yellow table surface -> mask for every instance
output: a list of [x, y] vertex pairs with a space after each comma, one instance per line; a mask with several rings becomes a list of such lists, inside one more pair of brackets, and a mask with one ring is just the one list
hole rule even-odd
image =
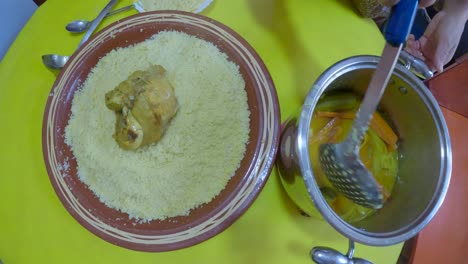
[[[250, 208], [230, 227], [218, 235], [196, 246], [171, 252], [157, 253], [137, 252], [113, 245], [99, 238], [81, 226], [64, 208], [56, 195], [48, 178], [43, 159], [41, 146], [42, 120], [45, 104], [56, 75], [43, 66], [40, 55], [50, 53], [71, 54], [80, 40], [82, 35], [73, 35], [65, 31], [64, 26], [73, 19], [93, 19], [106, 4], [108, 0], [47, 0], [36, 12], [21, 32], [0, 64], [0, 138], [2, 142], [0, 154], [0, 259], [4, 264], [19, 263], [272, 263], [311, 263], [309, 252], [313, 246], [328, 246], [346, 252], [348, 241], [324, 221], [301, 216], [283, 190], [276, 172], [272, 173], [263, 190]], [[257, 51], [270, 71], [278, 92], [283, 121], [299, 107], [305, 95], [318, 75], [335, 62], [347, 57], [360, 54], [380, 54], [384, 42], [376, 26], [370, 21], [359, 16], [350, 1], [312, 0], [216, 0], [202, 13], [227, 25], [244, 37]], [[356, 256], [363, 257], [377, 263], [396, 263], [402, 244], [386, 247], [372, 247], [357, 245]], [[118, 19], [136, 13], [132, 10], [105, 20], [100, 28]], [[131, 0], [121, 0], [117, 7], [129, 5]]]

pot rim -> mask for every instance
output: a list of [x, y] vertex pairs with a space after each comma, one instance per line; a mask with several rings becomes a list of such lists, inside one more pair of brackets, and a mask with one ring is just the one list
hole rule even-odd
[[447, 125], [437, 102], [428, 89], [424, 89], [424, 83], [402, 66], [397, 63], [393, 74], [408, 83], [411, 89], [413, 89], [424, 102], [431, 114], [439, 137], [440, 147], [440, 153], [442, 160], [440, 171], [440, 177], [431, 200], [419, 216], [404, 227], [392, 232], [378, 233], [366, 231], [353, 226], [342, 219], [329, 207], [318, 186], [313, 175], [309, 157], [308, 138], [313, 111], [321, 95], [333, 81], [343, 74], [356, 69], [375, 68], [380, 58], [376, 56], [360, 55], [344, 59], [334, 64], [319, 76], [307, 95], [300, 114], [296, 147], [301, 171], [309, 196], [324, 219], [343, 235], [352, 240], [364, 244], [374, 246], [385, 246], [400, 243], [418, 234], [432, 219], [442, 204], [448, 189], [452, 167], [452, 150]]

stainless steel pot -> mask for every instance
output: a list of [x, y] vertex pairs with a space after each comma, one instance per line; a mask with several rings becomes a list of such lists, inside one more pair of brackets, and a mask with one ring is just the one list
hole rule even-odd
[[317, 209], [321, 216], [337, 230], [352, 241], [374, 246], [384, 246], [399, 243], [414, 236], [429, 223], [443, 202], [450, 181], [452, 156], [448, 130], [443, 116], [437, 103], [426, 86], [407, 69], [401, 65], [397, 65], [380, 104], [380, 111], [384, 112], [390, 119], [399, 136], [399, 168], [398, 179], [389, 200], [381, 210], [363, 220], [351, 224], [343, 220], [331, 209], [322, 195], [313, 175], [312, 166], [309, 157], [308, 138], [311, 119], [317, 102], [322, 94], [334, 90], [352, 90], [355, 94], [363, 95], [379, 58], [372, 56], [357, 56], [340, 61], [325, 71], [317, 80], [308, 94], [300, 111], [284, 123], [277, 164], [284, 188], [296, 205], [309, 215], [317, 215]]

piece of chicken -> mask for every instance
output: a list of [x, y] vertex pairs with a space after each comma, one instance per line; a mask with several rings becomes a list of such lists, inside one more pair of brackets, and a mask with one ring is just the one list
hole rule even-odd
[[121, 148], [129, 150], [133, 150], [159, 140], [162, 136], [170, 121], [176, 113], [178, 109], [178, 103], [174, 93], [174, 89], [165, 77], [165, 69], [159, 65], [153, 65], [144, 71], [137, 71], [130, 75], [127, 80], [123, 81], [114, 89], [106, 93], [105, 98], [106, 107], [116, 112], [116, 122], [114, 138]]

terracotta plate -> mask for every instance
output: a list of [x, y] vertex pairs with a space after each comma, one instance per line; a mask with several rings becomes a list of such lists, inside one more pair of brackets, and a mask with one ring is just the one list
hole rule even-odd
[[[58, 196], [67, 210], [80, 224], [98, 236], [114, 244], [127, 248], [144, 251], [168, 251], [190, 246], [201, 242], [221, 232], [231, 224], [249, 207], [264, 185], [271, 171], [278, 145], [280, 116], [277, 95], [270, 76], [264, 64], [250, 45], [232, 30], [220, 23], [199, 15], [183, 12], [156, 11], [136, 15], [117, 22], [105, 28], [91, 39], [74, 54], [55, 82], [47, 102], [43, 123], [43, 153], [50, 180]], [[71, 113], [71, 105], [75, 92], [86, 79], [90, 71], [105, 54], [118, 47], [124, 47], [141, 42], [163, 30], [175, 30], [187, 33], [212, 42], [240, 67], [240, 71], [245, 81], [249, 107], [251, 112], [250, 131], [246, 154], [242, 160], [241, 165], [224, 190], [211, 202], [191, 211], [189, 215], [141, 224], [129, 219], [128, 215], [107, 207], [78, 179], [76, 161], [69, 147], [64, 141], [64, 132]]]

